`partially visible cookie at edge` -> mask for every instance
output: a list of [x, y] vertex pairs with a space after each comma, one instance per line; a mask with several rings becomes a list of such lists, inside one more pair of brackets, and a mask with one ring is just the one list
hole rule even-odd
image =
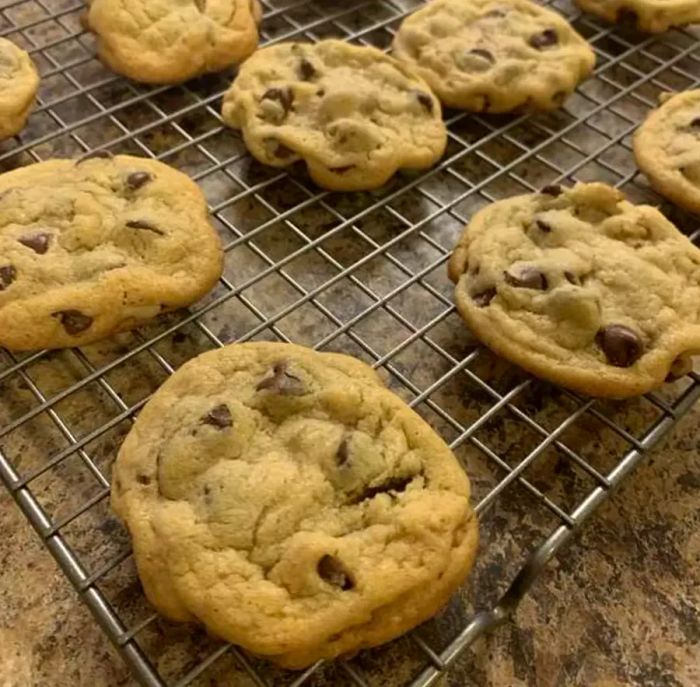
[[16, 351], [79, 346], [134, 327], [164, 312], [188, 305], [205, 295], [216, 283], [224, 266], [220, 241], [209, 221], [207, 203], [198, 186], [186, 175], [162, 163], [143, 158], [119, 155], [112, 159], [51, 160], [0, 174], [0, 345]]
[[636, 132], [634, 138], [634, 154], [638, 165], [658, 192], [678, 205], [700, 214], [700, 89], [677, 93], [664, 99], [660, 107], [652, 111]]
[[381, 384], [375, 373], [362, 362], [344, 355], [321, 353], [292, 344], [262, 343], [236, 344], [204, 354], [181, 367], [157, 392], [141, 412], [116, 461], [112, 477], [112, 505], [132, 535], [137, 566], [149, 600], [166, 616], [177, 621], [199, 620], [212, 633], [289, 668], [301, 669], [322, 658], [334, 658], [388, 641], [437, 613], [474, 565], [478, 538], [477, 519], [469, 504], [469, 481], [449, 448], [421, 418]]
[[674, 26], [681, 26], [693, 23], [700, 22], [700, 2], [696, 0], [575, 0], [576, 4], [582, 9], [598, 16], [610, 22], [618, 22], [626, 20], [632, 21], [640, 31], [651, 33], [661, 33]]
[[258, 26], [261, 16], [261, 8], [258, 0], [196, 0], [169, 2], [158, 0], [92, 0], [85, 22], [87, 28], [96, 35], [98, 55], [112, 70], [138, 82], [154, 84], [175, 84], [211, 72], [216, 72], [241, 62], [256, 49], [258, 42]]
[[275, 167], [286, 167], [300, 159], [305, 161], [311, 176], [320, 186], [333, 190], [367, 190], [381, 186], [399, 169], [427, 169], [440, 158], [446, 146], [447, 136], [439, 102], [425, 82], [404, 65], [374, 48], [357, 46], [336, 40], [326, 40], [316, 44], [284, 43], [261, 49], [244, 63], [224, 99], [222, 116], [227, 124], [241, 130], [248, 149], [257, 160]]
[[654, 207], [630, 204], [619, 190], [600, 183], [578, 184], [574, 188], [548, 187], [541, 192], [499, 201], [477, 212], [465, 230], [449, 262], [449, 275], [456, 284], [455, 295], [458, 310], [476, 336], [496, 352], [538, 376], [587, 395], [622, 398], [641, 394], [659, 386], [683, 366], [677, 363], [700, 351], [700, 251]]
[[550, 110], [558, 107], [591, 72], [595, 63], [595, 56], [589, 44], [560, 15], [529, 0], [434, 0], [406, 18], [399, 28], [393, 43], [393, 54], [414, 68], [430, 85], [445, 105], [478, 112], [502, 113], [521, 108], [529, 110]]
[[40, 80], [36, 69], [28, 53], [17, 46], [9, 40], [0, 37], [0, 140], [13, 136], [20, 132], [24, 126], [34, 103]]

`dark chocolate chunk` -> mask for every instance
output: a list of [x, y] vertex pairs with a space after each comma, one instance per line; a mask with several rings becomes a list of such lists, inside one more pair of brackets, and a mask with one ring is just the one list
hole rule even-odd
[[337, 463], [338, 467], [343, 467], [349, 462], [350, 458], [349, 441], [348, 436], [342, 439], [336, 453]]
[[572, 272], [567, 270], [568, 271], [564, 271], [564, 276], [570, 283], [575, 285], [579, 285], [580, 282], [577, 276]]
[[472, 296], [474, 303], [479, 307], [486, 307], [496, 295], [496, 288], [490, 288]]
[[469, 51], [469, 52], [486, 60], [492, 64], [496, 62], [494, 55], [489, 51], [485, 49], [480, 48], [476, 48]]
[[610, 364], [619, 367], [629, 367], [643, 354], [643, 346], [640, 337], [635, 331], [625, 325], [617, 324], [611, 324], [600, 329], [596, 336], [596, 342], [601, 348]]
[[46, 233], [36, 233], [34, 234], [29, 234], [22, 236], [18, 239], [19, 243], [31, 249], [36, 253], [42, 255], [48, 251], [51, 236]]
[[427, 113], [432, 114], [434, 110], [434, 104], [432, 98], [428, 94], [421, 91], [414, 90], [412, 91], [416, 98], [419, 103]]
[[556, 184], [551, 185], [547, 185], [542, 188], [541, 191], [542, 194], [549, 195], [554, 197], [558, 197], [563, 191], [560, 185]]
[[139, 475], [136, 476], [136, 481], [141, 484], [144, 485], [149, 485], [151, 482], [151, 478], [146, 475], [137, 474]]
[[134, 172], [128, 175], [126, 181], [126, 185], [132, 190], [138, 190], [153, 179], [153, 177], [150, 173], [141, 171], [139, 172]]
[[17, 274], [15, 267], [11, 265], [5, 265], [0, 267], [0, 291], [4, 290], [8, 287], [15, 281]]
[[393, 477], [380, 484], [373, 487], [368, 487], [351, 503], [358, 503], [362, 501], [371, 499], [380, 494], [388, 494], [392, 492], [397, 493], [403, 493], [416, 476], [397, 477]]
[[277, 362], [273, 367], [273, 372], [272, 376], [266, 377], [257, 385], [256, 390], [260, 391], [264, 390], [268, 390], [274, 393], [290, 396], [304, 395], [306, 391], [304, 384], [299, 378], [291, 374], [287, 371], [288, 365], [285, 361]]
[[262, 99], [272, 100], [280, 104], [285, 115], [288, 113], [292, 105], [294, 98], [294, 94], [290, 88], [279, 88], [275, 87], [269, 89], [263, 94]]
[[531, 267], [525, 267], [516, 275], [512, 274], [508, 271], [504, 272], [505, 282], [512, 286], [540, 290], [546, 290], [548, 285], [547, 277], [538, 269]]
[[552, 231], [552, 227], [546, 222], [542, 220], [538, 219], [537, 218], [536, 223], [536, 224], [539, 229], [545, 233], [549, 233]]
[[53, 316], [58, 318], [68, 334], [74, 336], [79, 334], [90, 328], [94, 320], [92, 317], [88, 316], [77, 310], [66, 310], [53, 313]]
[[700, 130], [700, 117], [696, 117], [690, 122], [690, 126], [694, 128], [699, 128]]
[[201, 419], [202, 424], [211, 425], [217, 429], [222, 430], [231, 427], [233, 423], [231, 412], [226, 404], [220, 404], [216, 406], [204, 416]]
[[541, 49], [555, 45], [558, 43], [558, 35], [554, 29], [546, 29], [541, 32], [532, 36], [529, 41], [529, 44], [534, 48]]
[[128, 228], [143, 230], [151, 232], [162, 236], [165, 235], [165, 232], [147, 221], [143, 220], [131, 220], [125, 223]]
[[306, 58], [302, 58], [299, 64], [298, 71], [301, 79], [307, 81], [312, 79], [317, 76], [318, 72], [310, 61]]
[[343, 591], [351, 590], [355, 585], [354, 581], [351, 575], [339, 560], [334, 556], [326, 554], [319, 561], [317, 565], [317, 570], [318, 574], [324, 581], [333, 586], [339, 587]]
[[94, 151], [91, 151], [78, 158], [75, 162], [76, 166], [83, 162], [92, 159], [111, 159], [114, 157], [112, 153], [106, 150], [98, 150]]

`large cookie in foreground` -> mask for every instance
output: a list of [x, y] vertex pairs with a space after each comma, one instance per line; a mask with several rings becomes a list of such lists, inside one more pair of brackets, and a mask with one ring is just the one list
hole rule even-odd
[[139, 82], [155, 84], [168, 84], [179, 83], [206, 73], [219, 71], [241, 62], [256, 49], [258, 42], [258, 28], [261, 12], [258, 0], [123, 0], [92, 0], [86, 21], [87, 27], [97, 35], [97, 47], [100, 58], [114, 71]]
[[79, 346], [136, 326], [165, 311], [183, 307], [199, 299], [213, 287], [222, 271], [222, 253], [219, 239], [209, 223], [207, 205], [197, 185], [184, 174], [164, 164], [146, 159], [121, 155], [111, 159], [54, 160], [31, 165], [0, 175], [0, 345], [15, 350]]
[[333, 190], [367, 190], [382, 186], [398, 169], [424, 169], [434, 164], [444, 152], [447, 136], [439, 102], [424, 81], [404, 65], [374, 48], [357, 46], [336, 40], [327, 40], [316, 44], [284, 43], [259, 50], [244, 64], [224, 99], [223, 118], [228, 125], [241, 130], [248, 149], [260, 162], [276, 167], [286, 167], [300, 159], [305, 161], [311, 176], [320, 186]]
[[628, 19], [635, 22], [637, 28], [641, 31], [652, 33], [661, 33], [674, 26], [682, 26], [700, 21], [700, 2], [696, 0], [575, 0], [576, 4], [582, 9], [612, 22]]
[[289, 668], [297, 668], [391, 640], [434, 614], [461, 583], [473, 564], [478, 538], [477, 520], [469, 504], [469, 481], [449, 448], [417, 414], [381, 384], [372, 369], [348, 356], [317, 352], [290, 344], [254, 343], [233, 345], [200, 356], [177, 371], [144, 407], [118, 456], [113, 473], [112, 505], [132, 534], [136, 563], [148, 598], [165, 616], [178, 621], [199, 620], [213, 633]]
[[17, 134], [24, 126], [34, 103], [40, 80], [35, 67], [28, 53], [6, 39], [0, 37], [0, 140]]
[[549, 110], [559, 107], [565, 99], [593, 69], [595, 57], [591, 47], [560, 15], [529, 0], [433, 0], [404, 20], [393, 42], [394, 55], [414, 68], [429, 84], [444, 104], [457, 108], [480, 112], [504, 113], [519, 108], [530, 110]]
[[658, 109], [653, 110], [636, 132], [634, 138], [634, 152], [638, 165], [658, 192], [679, 205], [700, 214], [700, 89], [678, 93], [666, 98]]
[[597, 182], [566, 189], [554, 186], [537, 193], [499, 201], [478, 212], [466, 228], [449, 263], [449, 275], [456, 284], [456, 306], [472, 331], [493, 350], [538, 376], [588, 395], [622, 398], [642, 394], [662, 384], [693, 353], [700, 351], [700, 251], [655, 208], [628, 203], [620, 191]]

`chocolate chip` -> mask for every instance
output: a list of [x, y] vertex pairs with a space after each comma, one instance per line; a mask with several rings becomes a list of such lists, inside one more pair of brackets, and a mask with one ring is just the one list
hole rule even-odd
[[15, 267], [11, 265], [6, 265], [1, 267], [0, 268], [0, 291], [4, 290], [8, 287], [15, 281], [17, 273]]
[[330, 171], [336, 174], [343, 174], [355, 168], [355, 165], [346, 165], [348, 166], [343, 166], [339, 167], [329, 168], [329, 172]]
[[546, 29], [539, 33], [534, 35], [530, 38], [529, 43], [533, 48], [541, 49], [555, 45], [558, 43], [558, 35], [554, 29]]
[[596, 336], [596, 342], [601, 348], [610, 364], [619, 367], [629, 367], [643, 354], [643, 346], [639, 335], [629, 327], [619, 324], [611, 324], [600, 329]]
[[562, 194], [563, 190], [560, 185], [554, 184], [552, 185], [547, 185], [542, 188], [541, 191], [542, 194], [549, 195], [555, 197], [557, 197]]
[[292, 396], [304, 395], [306, 392], [303, 382], [297, 377], [291, 374], [287, 371], [288, 365], [285, 361], [276, 363], [273, 367], [273, 372], [272, 376], [265, 378], [257, 385], [256, 390], [260, 391], [267, 390], [278, 394]]
[[149, 231], [162, 236], [166, 233], [152, 224], [144, 220], [131, 220], [126, 223], [126, 227], [134, 229]]
[[149, 485], [151, 482], [151, 478], [145, 475], [140, 474], [136, 476], [136, 481], [141, 484], [144, 485]]
[[341, 442], [337, 450], [336, 455], [337, 463], [338, 467], [344, 467], [350, 460], [349, 441], [346, 436]]
[[85, 154], [76, 160], [75, 163], [76, 166], [80, 164], [85, 161], [92, 159], [111, 159], [114, 157], [112, 153], [106, 150], [97, 150], [95, 151], [91, 151]]
[[472, 267], [468, 269], [469, 274], [476, 276], [480, 273], [480, 266], [477, 262]]
[[134, 172], [128, 175], [126, 181], [127, 186], [132, 190], [138, 190], [154, 178], [150, 173], [146, 172], [138, 171], [140, 172]]
[[29, 248], [38, 254], [42, 255], [46, 253], [49, 247], [50, 239], [50, 235], [46, 233], [36, 233], [34, 234], [28, 234], [23, 236], [18, 239], [19, 243]]
[[380, 494], [399, 493], [403, 493], [409, 484], [417, 477], [415, 476], [397, 477], [393, 477], [378, 485], [373, 487], [368, 487], [355, 499], [350, 502], [354, 504], [362, 501], [371, 499]]
[[226, 404], [221, 404], [214, 407], [214, 408], [201, 418], [201, 423], [215, 427], [217, 429], [222, 430], [231, 427], [233, 423], [231, 412]]
[[693, 364], [691, 358], [683, 356], [680, 356], [673, 361], [671, 365], [668, 373], [665, 379], [666, 382], [674, 382], [688, 374], [693, 370]]
[[571, 284], [578, 285], [580, 283], [578, 278], [575, 274], [570, 271], [564, 271], [564, 276]]
[[492, 64], [496, 61], [494, 56], [489, 50], [478, 48], [476, 48], [469, 51], [471, 54], [475, 55], [484, 59]]
[[434, 104], [432, 98], [427, 94], [421, 91], [414, 90], [412, 92], [416, 98], [419, 103], [427, 113], [432, 114], [434, 111]]
[[326, 553], [319, 561], [317, 565], [317, 570], [318, 574], [324, 581], [333, 586], [339, 587], [343, 591], [351, 590], [355, 585], [354, 581], [351, 575], [337, 558]]
[[301, 79], [307, 81], [312, 79], [317, 76], [318, 72], [310, 61], [306, 58], [302, 58], [299, 64], [298, 71]]
[[277, 102], [282, 108], [285, 116], [290, 109], [294, 99], [294, 95], [290, 88], [275, 88], [277, 87], [268, 89], [261, 98]]
[[204, 500], [207, 505], [211, 505], [212, 501], [211, 488], [207, 485], [206, 484], [203, 488], [203, 492]]
[[514, 275], [508, 272], [504, 272], [505, 282], [512, 286], [540, 290], [546, 290], [548, 285], [547, 277], [542, 272], [535, 268], [531, 267], [526, 267], [521, 269], [518, 275]]
[[274, 138], [269, 138], [264, 141], [271, 153], [271, 154], [280, 159], [284, 160], [294, 156], [295, 155], [294, 151]]
[[690, 122], [690, 126], [694, 128], [700, 128], [700, 117], [696, 117]]
[[490, 288], [472, 296], [472, 298], [477, 307], [486, 307], [496, 295], [496, 288]]
[[51, 315], [58, 318], [68, 334], [75, 336], [89, 329], [93, 322], [93, 318], [84, 314], [77, 310], [67, 310], [54, 313]]
[[505, 10], [501, 9], [494, 9], [487, 12], [482, 16], [487, 17], [504, 17], [506, 13]]
[[536, 224], [539, 229], [545, 233], [549, 233], [552, 231], [552, 227], [546, 222], [542, 220], [538, 219], [537, 218], [536, 223]]

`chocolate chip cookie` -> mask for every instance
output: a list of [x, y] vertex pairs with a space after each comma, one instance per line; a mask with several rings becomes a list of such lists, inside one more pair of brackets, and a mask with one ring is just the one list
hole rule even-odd
[[700, 2], [696, 0], [575, 0], [577, 5], [586, 11], [601, 17], [611, 22], [618, 22], [624, 20], [634, 21], [638, 30], [652, 33], [664, 32], [673, 26], [681, 26], [693, 23], [700, 22]]
[[461, 583], [473, 564], [478, 538], [477, 520], [469, 504], [469, 481], [449, 448], [417, 414], [385, 388], [366, 364], [344, 355], [317, 352], [287, 343], [236, 344], [200, 356], [179, 369], [144, 407], [120, 452], [113, 472], [112, 505], [132, 534], [136, 563], [148, 598], [167, 618], [203, 622], [210, 632], [287, 667], [297, 668], [391, 640], [434, 614]]
[[657, 109], [652, 111], [637, 131], [634, 138], [634, 153], [638, 164], [656, 190], [676, 204], [700, 214], [700, 89], [683, 92], [664, 98], [663, 104]]
[[530, 110], [549, 110], [559, 107], [581, 81], [589, 75], [595, 63], [595, 56], [590, 46], [559, 14], [527, 0], [433, 0], [404, 20], [394, 39], [393, 50], [396, 57], [414, 67], [429, 84], [445, 105], [477, 112], [504, 113], [520, 108]]
[[114, 71], [139, 82], [154, 84], [168, 84], [179, 83], [206, 73], [219, 71], [241, 62], [256, 49], [258, 42], [258, 28], [261, 12], [258, 0], [123, 0], [92, 0], [86, 20], [86, 27], [96, 34], [98, 53], [102, 61]]
[[79, 160], [53, 160], [32, 165], [0, 175], [0, 345], [15, 350], [80, 346], [137, 325], [163, 312], [188, 305], [210, 291], [222, 272], [222, 253], [219, 240], [208, 220], [207, 204], [199, 188], [185, 175], [164, 164], [151, 160], [121, 155], [112, 159], [87, 157]]
[[662, 384], [668, 375], [683, 366], [684, 359], [700, 350], [700, 251], [653, 207], [628, 203], [620, 191], [600, 183], [580, 184], [568, 189], [557, 186], [546, 187], [540, 192], [497, 202], [477, 212], [465, 230], [449, 262], [449, 276], [456, 284], [456, 302], [459, 311], [475, 334], [493, 350], [536, 375], [588, 395], [621, 398], [642, 394]]
[[328, 40], [315, 44], [284, 43], [259, 50], [243, 66], [224, 100], [223, 119], [231, 126], [241, 130], [247, 147], [256, 159], [271, 166], [286, 167], [301, 159], [305, 161], [311, 176], [322, 187], [333, 190], [366, 190], [382, 186], [399, 168], [420, 169], [430, 167], [442, 156], [446, 143], [446, 129], [441, 117], [440, 104], [425, 82], [404, 65], [374, 48], [356, 46], [337, 40]]
[[39, 77], [35, 67], [28, 53], [6, 39], [0, 37], [0, 140], [16, 135], [24, 126], [34, 102], [39, 85]]

